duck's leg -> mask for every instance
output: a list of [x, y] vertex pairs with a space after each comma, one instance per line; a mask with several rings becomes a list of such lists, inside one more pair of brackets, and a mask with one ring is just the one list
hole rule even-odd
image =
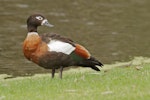
[[62, 80], [62, 78], [63, 66], [61, 66], [60, 69], [60, 77]]
[[53, 67], [52, 72], [52, 78], [54, 78], [55, 73], [55, 69]]

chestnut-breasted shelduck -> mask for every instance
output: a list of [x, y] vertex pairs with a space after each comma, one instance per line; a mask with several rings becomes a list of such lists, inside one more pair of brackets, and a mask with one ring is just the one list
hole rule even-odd
[[50, 27], [53, 27], [43, 15], [39, 14], [34, 14], [30, 16], [29, 17], [27, 20], [27, 27], [28, 31], [26, 39], [24, 40], [23, 47], [23, 52], [25, 57], [29, 60], [33, 62], [46, 69], [52, 69], [52, 78], [54, 77], [55, 71], [56, 69], [60, 69], [60, 78], [62, 78], [62, 72], [64, 67], [75, 66], [89, 67], [97, 71], [100, 71], [100, 69], [95, 66], [103, 66], [103, 64], [99, 61], [97, 60], [93, 57], [91, 55], [88, 51], [88, 50], [84, 48], [84, 47], [68, 38], [62, 36], [57, 34], [50, 33], [39, 35], [37, 31], [37, 27], [43, 25]]

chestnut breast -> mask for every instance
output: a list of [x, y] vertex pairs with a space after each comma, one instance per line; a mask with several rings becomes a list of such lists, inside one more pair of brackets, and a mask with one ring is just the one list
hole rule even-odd
[[38, 64], [38, 60], [40, 56], [44, 55], [48, 50], [48, 47], [46, 43], [44, 42], [42, 42], [42, 41], [38, 34], [32, 33], [28, 33], [28, 35], [23, 44], [23, 51], [26, 58]]

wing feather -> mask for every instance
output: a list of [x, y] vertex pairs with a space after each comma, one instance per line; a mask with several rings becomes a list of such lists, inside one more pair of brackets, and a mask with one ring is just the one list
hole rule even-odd
[[49, 51], [61, 52], [68, 55], [72, 53], [75, 49], [75, 47], [68, 43], [63, 42], [58, 40], [52, 40], [47, 44], [49, 48]]
[[91, 55], [90, 54], [87, 49], [86, 49], [82, 46], [78, 44], [75, 44], [76, 47], [75, 52], [76, 54], [84, 58], [89, 59]]

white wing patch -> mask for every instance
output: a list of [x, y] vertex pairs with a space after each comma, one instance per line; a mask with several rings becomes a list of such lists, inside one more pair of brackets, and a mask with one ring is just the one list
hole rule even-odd
[[75, 50], [75, 46], [74, 48], [71, 44], [67, 43], [57, 40], [52, 40], [48, 43], [49, 51], [61, 52], [68, 55], [74, 51]]

